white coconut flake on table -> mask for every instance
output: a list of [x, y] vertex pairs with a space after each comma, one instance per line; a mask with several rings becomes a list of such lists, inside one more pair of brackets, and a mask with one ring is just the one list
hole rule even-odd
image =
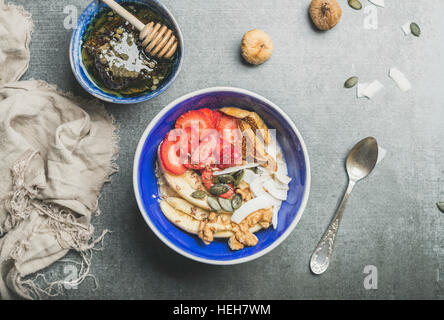
[[389, 76], [398, 86], [401, 90], [403, 92], [405, 92], [411, 89], [412, 88], [411, 84], [404, 74], [396, 68], [395, 67], [391, 67], [389, 71]]
[[270, 208], [272, 206], [266, 197], [258, 197], [250, 200], [244, 203], [240, 208], [235, 211], [231, 217], [231, 221], [235, 223], [240, 224], [244, 218], [245, 219], [249, 215], [257, 210]]
[[385, 7], [385, 1], [383, 0], [369, 0], [369, 2], [377, 6], [381, 7]]
[[384, 87], [378, 80], [375, 80], [366, 87], [363, 93], [364, 96], [370, 99], [378, 92]]
[[249, 163], [249, 164], [238, 166], [230, 167], [226, 169], [219, 171], [215, 171], [214, 170], [213, 175], [217, 176], [218, 175], [227, 174], [246, 169], [257, 167], [261, 164], [259, 163]]
[[363, 98], [364, 96], [364, 92], [367, 87], [370, 84], [368, 83], [361, 83], [359, 82], [357, 86], [357, 97], [359, 98]]
[[382, 161], [385, 157], [387, 153], [387, 150], [381, 147], [378, 147], [378, 153], [377, 164]]
[[407, 22], [403, 25], [401, 26], [403, 27], [401, 27], [405, 35], [407, 35], [411, 34], [411, 27], [410, 29], [411, 22]]

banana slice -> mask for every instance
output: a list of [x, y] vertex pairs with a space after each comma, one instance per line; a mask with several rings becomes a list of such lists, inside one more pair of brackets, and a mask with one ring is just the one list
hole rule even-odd
[[186, 201], [181, 198], [173, 197], [169, 197], [165, 199], [168, 203], [170, 205], [177, 210], [187, 214], [193, 218], [199, 220], [203, 220], [208, 217], [209, 213], [209, 212], [198, 207], [192, 205], [187, 201]]
[[200, 221], [195, 219], [171, 206], [166, 200], [161, 200], [159, 203], [162, 211], [165, 216], [171, 223], [187, 232], [194, 234], [198, 234], [199, 230]]
[[163, 167], [160, 160], [159, 162], [159, 167], [166, 181], [170, 187], [180, 195], [183, 199], [196, 206], [202, 209], [210, 211], [211, 209], [207, 202], [207, 196], [202, 199], [196, 199], [191, 196], [192, 193], [198, 190], [206, 190], [202, 182], [201, 177], [197, 173], [192, 170], [187, 170], [184, 174], [180, 175], [174, 175], [167, 172]]
[[233, 107], [226, 107], [219, 110], [227, 115], [235, 117], [241, 119], [245, 121], [249, 124], [253, 131], [259, 133], [262, 137], [266, 146], [271, 142], [271, 137], [267, 127], [265, 123], [259, 115], [255, 112], [248, 111]]
[[[177, 210], [165, 200], [161, 200], [159, 203], [162, 211], [166, 218], [172, 223], [179, 228], [189, 233], [197, 235], [199, 232], [200, 221], [196, 219], [181, 211]], [[217, 231], [219, 232], [214, 233], [214, 238], [229, 238], [234, 234], [229, 230]], [[260, 224], [256, 224], [249, 230], [254, 233], [262, 229], [262, 227]]]

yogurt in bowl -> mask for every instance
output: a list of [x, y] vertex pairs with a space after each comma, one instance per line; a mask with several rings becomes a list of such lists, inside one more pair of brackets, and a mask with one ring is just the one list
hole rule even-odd
[[[199, 261], [212, 264], [234, 264], [249, 261], [261, 256], [270, 251], [283, 241], [295, 227], [301, 217], [307, 203], [310, 186], [310, 169], [307, 151], [301, 136], [292, 122], [284, 112], [271, 102], [256, 94], [242, 89], [220, 87], [201, 90], [187, 95], [175, 101], [162, 110], [150, 124], [139, 142], [134, 163], [133, 180], [136, 198], [143, 217], [157, 236], [174, 250], [187, 257]], [[240, 119], [244, 119], [245, 114], [257, 114], [267, 128], [276, 130], [274, 137], [264, 144], [266, 154], [260, 155], [256, 161], [246, 161], [244, 147], [239, 156], [230, 152], [227, 159], [237, 163], [229, 165], [225, 163], [221, 166], [203, 154], [204, 164], [198, 162], [184, 164], [179, 152], [173, 152], [169, 144], [165, 142], [171, 130], [187, 128], [179, 123], [187, 123], [182, 119], [184, 115], [192, 114], [191, 119], [197, 120], [195, 114], [200, 114], [207, 109], [207, 119], [211, 117], [211, 112], [217, 112], [237, 110]], [[229, 224], [229, 228], [218, 228], [214, 223], [219, 222]], [[241, 170], [244, 176], [234, 185], [234, 179]], [[213, 150], [217, 143], [210, 144], [211, 148], [207, 148], [207, 142], [201, 150]], [[169, 195], [162, 190], [165, 185], [173, 189]], [[236, 235], [236, 226], [242, 226], [244, 233]], [[161, 159], [169, 154], [173, 156], [169, 162]], [[197, 141], [208, 141], [206, 137], [198, 135]], [[235, 144], [236, 140], [231, 140], [224, 135], [223, 139]], [[207, 172], [208, 168], [212, 168], [209, 182]], [[217, 203], [210, 202], [208, 198], [216, 198]], [[233, 203], [234, 197], [243, 201]], [[196, 199], [191, 195], [196, 191], [201, 191], [196, 194]], [[236, 114], [230, 113], [229, 117], [235, 118]], [[193, 158], [192, 154], [184, 153], [189, 157]], [[183, 174], [190, 174], [185, 180]], [[228, 123], [221, 127], [231, 127]], [[160, 192], [158, 186], [159, 180], [161, 185]], [[258, 209], [263, 211], [258, 215]], [[244, 240], [243, 235], [249, 236]]]

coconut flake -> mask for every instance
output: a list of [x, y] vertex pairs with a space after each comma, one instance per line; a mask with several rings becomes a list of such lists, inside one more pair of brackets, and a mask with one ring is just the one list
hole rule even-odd
[[364, 96], [364, 92], [367, 87], [370, 84], [368, 83], [358, 83], [357, 88], [357, 97], [359, 98], [363, 98]]
[[411, 27], [410, 29], [411, 22], [407, 22], [403, 25], [401, 26], [403, 27], [401, 27], [405, 35], [407, 35], [411, 34]]
[[384, 87], [378, 80], [375, 80], [366, 87], [363, 93], [364, 96], [370, 99], [378, 92]]
[[235, 223], [240, 224], [242, 221], [244, 219], [249, 215], [257, 210], [270, 208], [270, 203], [267, 199], [266, 197], [257, 197], [259, 198], [254, 198], [244, 203], [240, 208], [235, 211], [231, 217], [231, 221]]
[[277, 227], [278, 221], [278, 213], [280, 208], [278, 207], [273, 207], [272, 224], [274, 229], [278, 228]]
[[255, 179], [259, 178], [259, 175], [255, 174], [253, 171], [249, 170], [245, 170], [244, 172], [243, 181], [244, 181], [249, 184], [251, 184]]
[[279, 181], [284, 184], [288, 185], [291, 182], [292, 178], [288, 176], [287, 177], [287, 172], [286, 168], [284, 168], [280, 166], [278, 166], [278, 170], [275, 172], [274, 177]]
[[263, 184], [263, 186], [269, 194], [270, 194], [277, 199], [284, 201], [287, 200], [288, 185], [287, 188], [283, 188], [280, 186], [285, 186], [281, 184], [277, 184], [274, 180], [269, 180]]
[[385, 7], [385, 1], [383, 0], [370, 0], [368, 1], [375, 5], [381, 7]]
[[389, 72], [389, 77], [392, 78], [401, 90], [403, 92], [405, 92], [411, 89], [412, 87], [410, 82], [409, 81], [402, 72], [401, 72], [396, 68], [392, 67]]
[[214, 171], [213, 174], [215, 176], [219, 175], [232, 173], [238, 171], [245, 169], [254, 168], [252, 167], [257, 167], [261, 164], [259, 163], [249, 163], [249, 164], [238, 166], [230, 167], [226, 169], [219, 171]]
[[266, 176], [259, 176], [253, 181], [248, 185], [250, 185], [250, 189], [256, 198], [257, 197], [262, 196], [267, 193], [266, 192], [263, 187], [264, 183], [269, 180], [271, 180], [272, 181], [270, 177]]

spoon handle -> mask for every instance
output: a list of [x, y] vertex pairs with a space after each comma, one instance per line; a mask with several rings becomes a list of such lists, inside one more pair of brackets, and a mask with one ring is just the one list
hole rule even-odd
[[311, 269], [314, 274], [321, 274], [326, 271], [329, 265], [333, 251], [335, 239], [337, 234], [346, 204], [352, 190], [356, 181], [350, 180], [342, 201], [338, 208], [334, 217], [331, 222], [329, 227], [316, 248], [311, 258], [310, 265]]

